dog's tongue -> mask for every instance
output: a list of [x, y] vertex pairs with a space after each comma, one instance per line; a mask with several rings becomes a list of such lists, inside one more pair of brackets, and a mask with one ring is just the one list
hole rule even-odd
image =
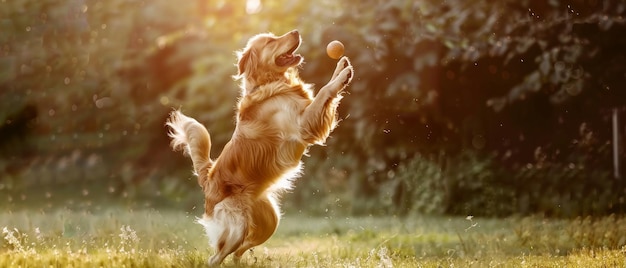
[[275, 63], [279, 66], [284, 66], [292, 64], [296, 61], [298, 60], [299, 55], [295, 55], [290, 53], [280, 55], [277, 59], [276, 57]]

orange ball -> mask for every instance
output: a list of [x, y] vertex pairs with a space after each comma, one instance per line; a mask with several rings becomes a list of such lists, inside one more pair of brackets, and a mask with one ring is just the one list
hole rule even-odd
[[327, 46], [326, 51], [327, 49], [327, 54], [330, 58], [335, 59], [339, 59], [344, 53], [344, 45], [339, 41], [335, 40], [330, 42]]

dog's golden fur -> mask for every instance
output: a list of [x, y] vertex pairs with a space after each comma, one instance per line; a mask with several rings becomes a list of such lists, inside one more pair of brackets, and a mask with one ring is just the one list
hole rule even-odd
[[299, 175], [301, 168], [301, 158], [311, 144], [323, 144], [336, 124], [336, 110], [342, 91], [352, 79], [353, 69], [346, 56], [339, 60], [330, 80], [314, 98], [311, 87], [299, 78], [297, 70], [302, 61], [302, 57], [294, 53], [301, 43], [300, 35], [296, 30], [283, 35], [260, 34], [250, 39], [247, 45], [238, 55], [238, 77], [241, 81], [241, 96], [237, 106], [236, 127], [232, 137], [216, 160], [212, 160], [209, 155], [211, 145], [209, 133], [203, 125], [177, 111], [173, 111], [166, 125], [170, 127], [173, 148], [182, 150], [191, 157], [194, 170], [205, 197], [205, 214], [199, 222], [204, 225], [211, 244], [217, 250], [208, 263], [212, 265], [220, 264], [228, 254], [235, 252], [235, 261], [247, 250], [264, 242], [271, 237], [279, 223], [280, 213], [277, 199], [280, 192], [291, 187], [291, 180]]

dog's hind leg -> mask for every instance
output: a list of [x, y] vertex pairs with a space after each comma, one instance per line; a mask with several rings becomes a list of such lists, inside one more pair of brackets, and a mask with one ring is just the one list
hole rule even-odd
[[245, 231], [244, 226], [227, 226], [218, 241], [215, 254], [209, 259], [209, 266], [216, 266], [222, 263], [225, 258], [239, 248], [242, 244], [244, 240], [245, 235]]
[[268, 195], [263, 196], [257, 201], [255, 203], [252, 208], [252, 221], [249, 225], [248, 234], [244, 241], [234, 254], [234, 259], [237, 264], [242, 255], [248, 250], [267, 241], [274, 233], [279, 223], [280, 215], [280, 211], [276, 201], [272, 195], [268, 193]]
[[249, 218], [247, 215], [248, 208], [245, 207], [245, 202], [231, 197], [225, 199], [216, 205], [211, 216], [207, 216], [199, 222], [205, 226], [206, 232], [209, 237], [210, 242], [217, 252], [209, 259], [209, 266], [215, 266], [221, 264], [225, 258], [243, 245], [244, 238], [247, 236]]

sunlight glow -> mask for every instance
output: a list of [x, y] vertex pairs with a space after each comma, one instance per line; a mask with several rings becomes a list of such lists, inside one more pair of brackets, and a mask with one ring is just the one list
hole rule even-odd
[[246, 13], [249, 14], [254, 14], [260, 12], [262, 9], [262, 5], [260, 0], [247, 0], [246, 3]]

